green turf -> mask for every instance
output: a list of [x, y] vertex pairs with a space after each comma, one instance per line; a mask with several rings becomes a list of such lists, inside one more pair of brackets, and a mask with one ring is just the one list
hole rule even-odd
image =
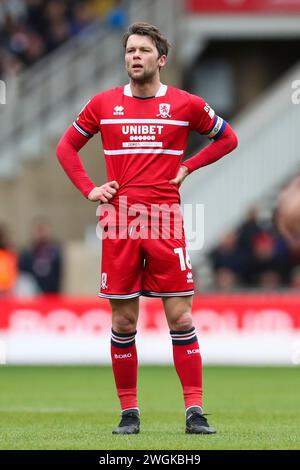
[[110, 433], [119, 420], [118, 402], [115, 395], [112, 373], [110, 367], [16, 367], [0, 366], [0, 449], [277, 449], [300, 449], [300, 376], [298, 368], [209, 367], [204, 369], [205, 395], [205, 410], [211, 414], [209, 421], [219, 432], [212, 436], [185, 435], [183, 406], [180, 385], [172, 367], [141, 367], [139, 375], [139, 394], [142, 424], [141, 434], [132, 436], [115, 436]]

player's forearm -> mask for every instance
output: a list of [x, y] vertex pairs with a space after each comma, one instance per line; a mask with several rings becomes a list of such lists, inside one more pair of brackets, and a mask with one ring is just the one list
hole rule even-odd
[[211, 164], [215, 162], [232, 151], [236, 148], [238, 144], [238, 140], [236, 135], [229, 125], [227, 125], [221, 137], [220, 138], [203, 149], [197, 154], [184, 162], [183, 165], [187, 168], [190, 173], [200, 168]]
[[73, 183], [81, 192], [86, 198], [91, 191], [95, 186], [95, 185], [87, 174], [79, 156], [78, 151], [84, 146], [87, 141], [87, 138], [81, 135], [71, 126], [62, 137], [59, 142], [56, 151], [57, 158], [69, 178]]

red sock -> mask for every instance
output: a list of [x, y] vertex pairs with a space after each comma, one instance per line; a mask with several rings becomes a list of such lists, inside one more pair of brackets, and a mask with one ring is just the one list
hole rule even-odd
[[112, 330], [111, 345], [112, 366], [118, 395], [120, 402], [122, 411], [129, 408], [138, 408], [137, 401], [137, 370], [138, 364], [135, 340], [136, 330], [135, 332], [126, 334], [118, 333]]
[[197, 338], [194, 327], [186, 331], [170, 331], [172, 339], [174, 364], [178, 375], [182, 385], [185, 404], [186, 408], [193, 406], [202, 406], [202, 362]]

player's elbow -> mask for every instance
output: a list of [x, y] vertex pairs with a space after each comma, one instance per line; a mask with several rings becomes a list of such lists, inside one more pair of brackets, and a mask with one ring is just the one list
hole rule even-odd
[[237, 148], [238, 144], [238, 138], [236, 134], [232, 128], [227, 124], [226, 134], [227, 142], [228, 147], [229, 145], [229, 150], [230, 152]]
[[62, 137], [58, 143], [55, 151], [57, 159], [61, 162], [63, 161], [65, 153], [66, 153], [66, 143], [64, 137]]
[[235, 132], [232, 129], [231, 140], [231, 151], [232, 151], [238, 147], [238, 138]]
[[57, 145], [56, 148], [55, 152], [56, 156], [58, 159], [59, 160], [61, 159], [62, 151], [62, 149], [61, 140], [60, 140]]
[[56, 149], [56, 155], [58, 163], [63, 167], [64, 158], [63, 157], [64, 154], [61, 148], [62, 147], [58, 145]]

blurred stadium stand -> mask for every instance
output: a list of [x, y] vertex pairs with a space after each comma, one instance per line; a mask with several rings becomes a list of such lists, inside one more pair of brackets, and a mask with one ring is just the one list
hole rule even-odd
[[[87, 245], [82, 241], [90, 226], [95, 226], [97, 221], [95, 204], [87, 207], [86, 202], [65, 177], [58, 165], [55, 156], [55, 148], [59, 137], [91, 96], [103, 89], [113, 87], [127, 80], [123, 64], [123, 49], [121, 45], [123, 30], [115, 26], [120, 26], [121, 10], [129, 22], [146, 17], [151, 21], [165, 27], [172, 42], [175, 35], [175, 9], [170, 8], [170, 0], [164, 3], [164, 14], [162, 14], [159, 2], [144, 1], [120, 2], [119, 10], [111, 10], [107, 17], [107, 21], [96, 19], [93, 23], [93, 27], [89, 24], [87, 34], [76, 35], [33, 65], [15, 75], [3, 77], [7, 85], [6, 105], [0, 108], [0, 137], [2, 148], [0, 159], [0, 207], [1, 219], [7, 223], [15, 235], [15, 240], [19, 246], [28, 242], [28, 237], [31, 220], [40, 215], [47, 216], [52, 222], [54, 230], [60, 240], [72, 246], [65, 249], [65, 275], [64, 290], [69, 293], [93, 293], [97, 291], [99, 264], [99, 246], [92, 243]], [[105, 180], [106, 176], [101, 145], [96, 137], [82, 151], [83, 160], [88, 172], [100, 186]], [[75, 265], [80, 252], [86, 253], [82, 258], [79, 279], [75, 280], [70, 267]], [[175, 60], [167, 74], [175, 70], [176, 64]], [[77, 242], [78, 254], [73, 248]], [[86, 265], [84, 281], [83, 265]], [[171, 80], [176, 85], [176, 79]]]
[[[58, 139], [90, 97], [99, 91], [126, 82], [121, 37], [126, 24], [135, 21], [147, 21], [158, 25], [173, 45], [162, 80], [201, 95], [221, 114], [230, 120], [239, 137], [239, 147], [234, 154], [192, 175], [182, 189], [182, 202], [205, 204], [205, 244], [201, 252], [191, 251], [198, 289], [211, 291], [195, 297], [193, 312], [195, 325], [201, 337], [201, 346], [206, 363], [299, 364], [300, 299], [297, 293], [299, 281], [300, 249], [293, 257], [293, 270], [289, 272], [294, 291], [285, 295], [279, 294], [276, 276], [267, 274], [263, 280], [264, 286], [273, 286], [273, 293], [263, 294], [261, 287], [256, 293], [235, 292], [240, 288], [228, 272], [218, 273], [217, 296], [213, 268], [226, 266], [238, 271], [240, 262], [237, 248], [241, 246], [244, 256], [252, 248], [259, 257], [261, 272], [274, 261], [270, 258], [276, 242], [285, 256], [284, 248], [270, 229], [270, 219], [278, 191], [299, 168], [300, 152], [297, 144], [300, 107], [292, 103], [292, 83], [300, 78], [300, 1], [246, 0], [235, 2], [223, 0], [141, 0], [66, 2], [31, 0], [1, 1], [0, 6], [0, 40], [1, 58], [0, 75], [6, 86], [6, 105], [0, 100], [0, 224], [2, 231], [2, 264], [0, 302], [0, 341], [6, 346], [7, 363], [108, 363], [111, 314], [107, 301], [97, 299], [100, 264], [100, 244], [95, 233], [97, 205], [86, 202], [68, 180], [57, 163], [55, 149]], [[75, 7], [86, 2], [93, 9], [85, 28], [77, 27], [53, 48], [44, 43], [44, 32], [37, 21], [38, 31], [30, 32], [19, 27], [11, 29], [36, 52], [31, 61], [23, 54], [7, 55], [7, 42], [3, 41], [3, 6], [21, 26], [26, 16], [26, 4], [68, 3], [66, 22], [74, 27]], [[40, 295], [42, 287], [27, 276], [19, 276], [16, 286], [12, 288], [17, 269], [15, 253], [23, 247], [28, 249], [34, 221], [39, 215], [51, 222], [54, 244], [58, 240], [62, 248], [62, 296]], [[165, 340], [169, 331], [158, 300], [141, 299], [141, 315], [139, 329], [142, 338], [141, 361], [148, 363], [172, 362], [169, 346]], [[81, 152], [87, 171], [97, 184], [104, 183], [106, 176], [100, 141], [96, 136]], [[190, 153], [208, 142], [196, 136], [189, 143]], [[251, 233], [255, 235], [253, 246], [248, 243]], [[256, 288], [251, 271], [249, 285]], [[11, 268], [10, 279], [4, 263]], [[6, 233], [12, 234], [8, 245]], [[5, 295], [9, 289], [15, 296]], [[255, 216], [248, 213], [254, 207]]]
[[[64, 291], [72, 293], [89, 293], [94, 295], [99, 263], [99, 248], [88, 234], [97, 221], [95, 214], [96, 207], [87, 203], [68, 181], [57, 164], [54, 151], [58, 138], [90, 97], [100, 90], [115, 86], [127, 80], [123, 65], [123, 52], [121, 42], [123, 24], [138, 20], [144, 20], [158, 24], [173, 45], [170, 63], [162, 78], [171, 84], [185, 86], [204, 97], [222, 114], [229, 118], [239, 137], [240, 146], [235, 154], [191, 176], [182, 189], [182, 202], [205, 203], [205, 245], [201, 253], [190, 252], [196, 269], [199, 265], [203, 288], [210, 285], [212, 279], [206, 257], [224, 232], [240, 225], [249, 207], [256, 205], [266, 218], [270, 217], [276, 193], [283, 183], [297, 170], [300, 154], [298, 149], [296, 124], [299, 120], [300, 107], [291, 103], [291, 83], [300, 76], [298, 45], [300, 37], [300, 2], [287, 2], [279, 9], [270, 2], [244, 1], [245, 8], [236, 10], [225, 1], [190, 1], [129, 0], [111, 3], [112, 11], [107, 8], [108, 2], [93, 2], [95, 11], [100, 4], [106, 13], [89, 23], [85, 34], [72, 35], [63, 44], [17, 74], [2, 77], [8, 86], [6, 104], [0, 107], [0, 210], [1, 218], [11, 229], [18, 246], [28, 243], [30, 222], [35, 216], [46, 215], [51, 221], [56, 235], [65, 245], [65, 271]], [[106, 180], [103, 157], [98, 141], [95, 137], [82, 152], [83, 160], [89, 174], [100, 184]], [[72, 266], [83, 266], [75, 280]], [[23, 4], [17, 1], [9, 3], [11, 9]], [[196, 149], [193, 139], [190, 148]], [[278, 55], [283, 59], [276, 62]]]
[[205, 207], [205, 243], [202, 251], [191, 251], [191, 257], [197, 273], [201, 289], [214, 288], [212, 268], [208, 260], [208, 254], [226, 233], [239, 227], [251, 207], [256, 206], [261, 223], [270, 225], [273, 207], [279, 190], [299, 169], [300, 155], [297, 143], [297, 123], [299, 119], [299, 107], [292, 103], [292, 84], [298, 79], [300, 71], [299, 52], [300, 2], [292, 1], [281, 2], [248, 0], [241, 2], [228, 2], [224, 0], [196, 0], [187, 2], [188, 10], [183, 26], [185, 40], [183, 47], [186, 72], [185, 86], [193, 92], [202, 95], [221, 114], [230, 120], [239, 138], [239, 147], [236, 153], [210, 167], [203, 168], [198, 174], [191, 175], [187, 184], [182, 187], [182, 202], [187, 203], [202, 203]]

